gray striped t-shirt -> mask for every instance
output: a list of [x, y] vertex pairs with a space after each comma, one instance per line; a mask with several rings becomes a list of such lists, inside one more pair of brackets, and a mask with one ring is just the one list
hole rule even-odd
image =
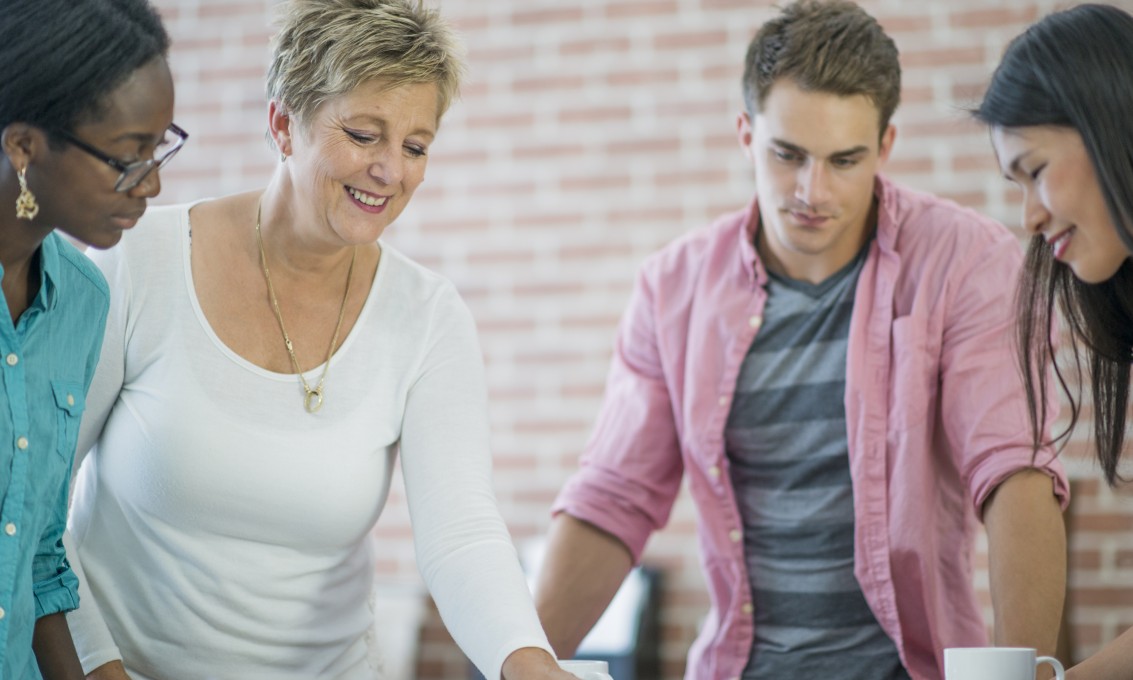
[[753, 594], [755, 640], [742, 680], [832, 677], [841, 680], [908, 680], [895, 646], [874, 617], [854, 576], [854, 514], [844, 407], [847, 342], [856, 283], [867, 253], [865, 248], [854, 261], [819, 285], [771, 275], [762, 326], [742, 364], [726, 429], [726, 450], [743, 525], [745, 555]]

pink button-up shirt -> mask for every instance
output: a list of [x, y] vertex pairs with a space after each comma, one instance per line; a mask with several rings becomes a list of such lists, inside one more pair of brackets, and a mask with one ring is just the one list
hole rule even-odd
[[[974, 593], [970, 555], [979, 511], [996, 486], [1021, 469], [1038, 466], [1052, 477], [1054, 490], [1065, 507], [1069, 493], [1065, 473], [1049, 449], [1033, 457], [1029, 423], [1013, 347], [1013, 292], [1023, 258], [1016, 240], [1005, 228], [967, 208], [878, 179], [875, 191], [880, 203], [876, 235], [858, 281], [848, 346], [845, 406], [855, 513], [855, 575], [877, 620], [895, 642], [903, 663], [915, 680], [943, 678], [943, 647], [987, 645], [984, 621]], [[723, 434], [741, 364], [761, 324], [767, 276], [753, 244], [759, 209], [753, 204], [673, 243], [644, 263], [620, 328], [601, 412], [577, 473], [562, 491], [554, 507], [617, 536], [638, 560], [651, 533], [665, 525], [684, 474], [698, 510], [698, 537], [713, 608], [689, 654], [687, 678], [701, 680], [739, 678], [749, 656], [754, 634], [750, 587], [744, 559], [741, 519], [728, 472]], [[1052, 420], [1058, 409], [1056, 396], [1049, 405]]]

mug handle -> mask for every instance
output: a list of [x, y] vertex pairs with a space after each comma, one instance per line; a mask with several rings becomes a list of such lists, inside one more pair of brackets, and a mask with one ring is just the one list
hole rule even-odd
[[1036, 658], [1036, 668], [1043, 663], [1046, 663], [1053, 667], [1056, 673], [1056, 680], [1065, 680], [1065, 675], [1064, 668], [1058, 660], [1052, 657], [1042, 656]]

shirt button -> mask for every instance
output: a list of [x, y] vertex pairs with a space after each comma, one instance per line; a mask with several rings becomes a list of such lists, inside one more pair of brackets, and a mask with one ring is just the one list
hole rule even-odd
[[714, 465], [709, 468], [708, 471], [709, 476], [714, 479], [718, 479], [720, 477], [721, 471], [719, 467]]
[[729, 532], [729, 537], [731, 541], [735, 543], [739, 542], [742, 538], [742, 533], [738, 530], [733, 530]]
[[17, 532], [17, 526], [13, 523], [8, 523], [4, 528], [5, 533], [9, 536], [14, 536]]
[[72, 394], [68, 394], [66, 398], [66, 403], [67, 401], [68, 406], [74, 406], [75, 402], [74, 396]]
[[727, 396], [725, 394], [724, 396], [720, 396], [718, 402], [720, 406], [727, 406], [729, 400]]
[[9, 366], [16, 366], [19, 360], [18, 357], [15, 353], [11, 353], [6, 356], [6, 361]]
[[22, 450], [27, 449], [29, 444], [27, 437], [20, 436], [17, 441], [17, 447]]
[[762, 323], [762, 317], [759, 315], [754, 315], [749, 318], [749, 323], [750, 327], [755, 328], [759, 328]]
[[753, 605], [750, 603], [744, 603], [741, 608], [742, 614], [749, 615], [753, 613]]
[[1, 620], [5, 617], [6, 613], [4, 609], [1, 606], [0, 609], [0, 620]]

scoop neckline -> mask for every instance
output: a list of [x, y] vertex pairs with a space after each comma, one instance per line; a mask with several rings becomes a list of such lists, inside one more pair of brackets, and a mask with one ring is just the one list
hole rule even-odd
[[[183, 206], [179, 221], [179, 232], [178, 236], [187, 295], [196, 318], [202, 330], [214, 346], [233, 363], [259, 376], [279, 381], [295, 380], [299, 374], [275, 372], [254, 363], [233, 350], [218, 337], [204, 313], [197, 295], [191, 265], [191, 220], [189, 213], [194, 206], [211, 199], [204, 198]], [[350, 349], [371, 311], [387, 270], [386, 257], [391, 251], [382, 240], [378, 238], [377, 242], [382, 252], [375, 276], [362, 308], [353, 326], [330, 359], [330, 364]], [[301, 374], [306, 380], [317, 379], [328, 362], [325, 361]]]

